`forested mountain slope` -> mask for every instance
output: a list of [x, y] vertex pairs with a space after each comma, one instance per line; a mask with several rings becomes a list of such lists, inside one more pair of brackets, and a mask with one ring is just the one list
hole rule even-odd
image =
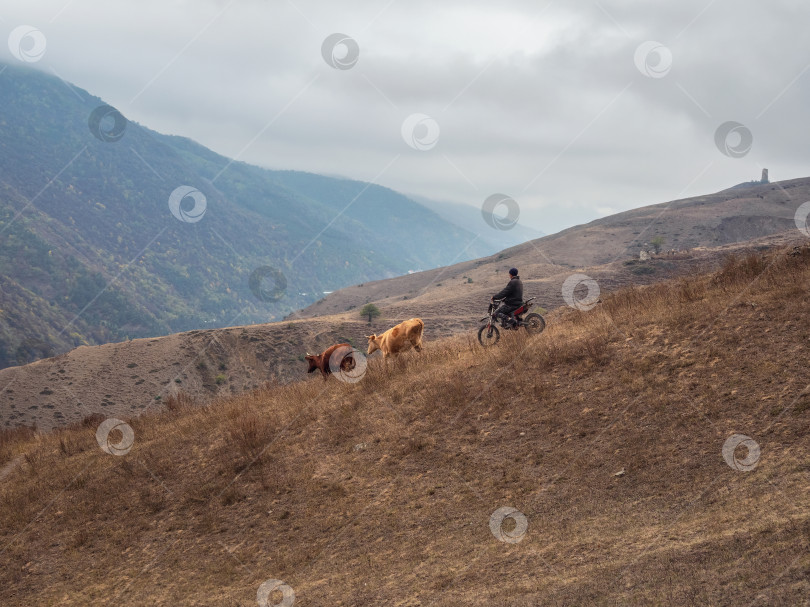
[[[40, 71], [0, 65], [0, 269], [0, 366], [19, 364], [75, 346], [172, 333], [183, 330], [270, 321], [321, 298], [323, 291], [476, 257], [482, 253], [472, 235], [403, 195], [376, 185], [303, 173], [271, 171], [225, 158], [187, 139], [161, 135], [128, 120], [95, 96]], [[169, 201], [173, 194], [178, 197], [173, 214]], [[415, 224], [419, 229], [418, 241], [411, 236]], [[182, 199], [182, 187], [192, 194]]]

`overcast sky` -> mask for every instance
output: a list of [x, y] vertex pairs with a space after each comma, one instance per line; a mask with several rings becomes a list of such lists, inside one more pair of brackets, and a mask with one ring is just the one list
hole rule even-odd
[[[774, 181], [810, 175], [810, 35], [810, 3], [805, 0], [652, 0], [510, 1], [345, 0], [341, 2], [306, 0], [18, 0], [0, 2], [0, 31], [4, 40], [24, 25], [38, 29], [47, 46], [41, 55], [31, 36], [2, 47], [2, 61], [29, 60], [31, 66], [55, 74], [103, 98], [129, 118], [158, 131], [190, 137], [224, 155], [271, 168], [296, 169], [371, 181], [405, 192], [481, 207], [486, 197], [499, 192], [518, 202], [521, 224], [550, 233], [625, 209], [714, 191], [758, 177], [767, 166]], [[335, 45], [323, 42], [338, 32], [350, 40]], [[717, 129], [731, 120], [727, 136], [716, 142]]]

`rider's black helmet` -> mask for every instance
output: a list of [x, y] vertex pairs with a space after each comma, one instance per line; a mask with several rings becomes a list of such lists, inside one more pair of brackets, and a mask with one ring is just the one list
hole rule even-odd
[[516, 276], [518, 275], [518, 271], [516, 268], [512, 268], [509, 270], [509, 274], [512, 276]]

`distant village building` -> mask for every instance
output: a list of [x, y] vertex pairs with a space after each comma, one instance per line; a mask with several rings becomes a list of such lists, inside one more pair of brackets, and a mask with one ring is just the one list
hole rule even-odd
[[758, 185], [766, 184], [770, 184], [769, 175], [769, 170], [766, 168], [762, 169], [761, 180], [753, 180], [746, 182], [741, 183], [734, 186], [729, 189], [738, 189], [754, 187]]

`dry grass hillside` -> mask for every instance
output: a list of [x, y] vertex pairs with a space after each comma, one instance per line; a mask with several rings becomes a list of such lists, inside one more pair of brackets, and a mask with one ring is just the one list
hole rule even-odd
[[[412, 352], [387, 366], [375, 359], [357, 383], [310, 381], [261, 388], [200, 407], [176, 396], [165, 410], [134, 418], [107, 437], [113, 443], [132, 441], [125, 455], [106, 454], [96, 441], [101, 417], [45, 434], [4, 430], [0, 449], [0, 602], [4, 605], [256, 606], [259, 589], [285, 583], [258, 604], [309, 606], [810, 605], [810, 370], [806, 364], [810, 333], [810, 246], [728, 259], [718, 271], [605, 294], [602, 303], [588, 313], [569, 309], [536, 338], [515, 336], [484, 352], [469, 335], [432, 341], [421, 355]], [[504, 507], [518, 509], [501, 521]]]
[[307, 351], [319, 351], [336, 341], [359, 340], [365, 327], [363, 321], [337, 322], [327, 319], [297, 323], [279, 323], [187, 332], [163, 337], [78, 348], [64, 354], [25, 365], [0, 370], [0, 416], [6, 427], [36, 424], [37, 428], [46, 430], [78, 421], [89, 415], [132, 416], [151, 410], [164, 408], [168, 399], [181, 393], [191, 396], [199, 403], [257, 388], [268, 381], [288, 381], [306, 377], [307, 363], [303, 360]]
[[[367, 342], [363, 335], [381, 332], [404, 319], [419, 317], [426, 322], [425, 341], [461, 334], [474, 334], [485, 311], [489, 296], [504, 285], [506, 272], [488, 275], [489, 269], [471, 270], [460, 275], [432, 276], [429, 272], [420, 277], [427, 285], [419, 291], [396, 291], [398, 278], [348, 289], [357, 298], [374, 297], [378, 289], [397, 292], [395, 296], [375, 299], [384, 314], [370, 325], [358, 315], [359, 306], [345, 312], [268, 324], [186, 332], [163, 337], [74, 349], [68, 353], [22, 366], [0, 370], [0, 426], [10, 428], [31, 424], [44, 431], [76, 422], [91, 414], [126, 417], [165, 407], [166, 400], [182, 392], [201, 403], [254, 389], [271, 380], [285, 383], [306, 377], [305, 352], [319, 353], [333, 343], [348, 342], [365, 352]], [[798, 234], [794, 231], [741, 244], [696, 250], [673, 256], [664, 255], [646, 262], [627, 260], [583, 269], [606, 293], [630, 285], [646, 284], [672, 277], [716, 268], [727, 255], [782, 246]], [[571, 269], [525, 265], [525, 295], [538, 297], [535, 304], [550, 310], [563, 306], [562, 283], [573, 273]]]

